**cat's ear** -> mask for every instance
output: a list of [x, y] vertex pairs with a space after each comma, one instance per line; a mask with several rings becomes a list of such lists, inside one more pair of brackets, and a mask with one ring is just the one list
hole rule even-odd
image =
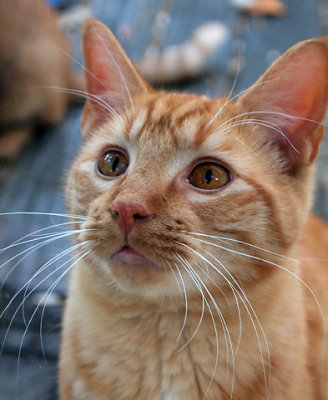
[[90, 132], [102, 124], [121, 109], [132, 105], [132, 97], [136, 94], [142, 92], [151, 91], [150, 86], [145, 82], [128, 57], [117, 40], [109, 29], [99, 21], [93, 19], [86, 21], [83, 31], [83, 49], [87, 91], [89, 96], [84, 109], [82, 120], [82, 131], [85, 138]]
[[249, 118], [263, 121], [263, 124], [272, 126], [265, 133], [271, 141], [277, 143], [285, 153], [288, 163], [293, 169], [299, 166], [310, 164], [316, 157], [323, 134], [323, 128], [321, 123], [326, 111], [328, 98], [328, 39], [320, 38], [301, 42], [293, 47], [280, 57], [250, 89], [238, 99], [238, 103], [249, 113]]

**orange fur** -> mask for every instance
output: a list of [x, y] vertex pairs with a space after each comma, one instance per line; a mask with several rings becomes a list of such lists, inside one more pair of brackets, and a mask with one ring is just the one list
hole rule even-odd
[[[227, 400], [283, 400], [327, 400], [327, 355], [322, 353], [324, 331], [318, 306], [301, 279], [313, 290], [325, 316], [328, 312], [327, 225], [309, 215], [312, 198], [313, 159], [322, 136], [319, 122], [323, 117], [327, 101], [328, 40], [316, 39], [299, 44], [283, 55], [249, 91], [235, 102], [224, 99], [212, 100], [191, 95], [153, 91], [142, 79], [108, 30], [100, 23], [92, 20], [85, 26], [83, 46], [94, 50], [84, 53], [89, 70], [88, 91], [95, 96], [86, 104], [83, 125], [86, 142], [70, 173], [67, 189], [68, 206], [71, 213], [86, 216], [82, 227], [92, 229], [81, 233], [78, 242], [89, 241], [82, 245], [82, 258], [73, 269], [64, 321], [60, 368], [61, 396], [63, 400], [153, 399], [174, 400]], [[204, 161], [218, 163], [230, 171], [232, 179], [226, 186], [210, 192], [192, 187], [189, 177], [195, 166]], [[105, 178], [96, 172], [98, 160], [107, 149], [123, 150], [129, 157], [129, 169], [115, 178]], [[122, 257], [122, 247], [127, 245], [132, 255]], [[298, 147], [297, 156], [285, 143]], [[322, 82], [321, 87], [313, 84], [314, 77]], [[281, 86], [283, 80], [289, 80], [288, 88]], [[318, 119], [318, 124], [301, 118]], [[307, 69], [302, 67], [307, 58]], [[300, 94], [307, 93], [306, 101]], [[276, 114], [262, 113], [273, 110]]]

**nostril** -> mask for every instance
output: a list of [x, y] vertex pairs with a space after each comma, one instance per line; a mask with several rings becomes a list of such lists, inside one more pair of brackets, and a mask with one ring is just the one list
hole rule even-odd
[[117, 218], [119, 217], [119, 213], [116, 211], [115, 211], [111, 208], [110, 207], [110, 211], [113, 216]]
[[146, 216], [147, 215], [133, 214], [133, 217], [136, 221], [138, 219], [142, 219], [147, 218], [148, 215]]

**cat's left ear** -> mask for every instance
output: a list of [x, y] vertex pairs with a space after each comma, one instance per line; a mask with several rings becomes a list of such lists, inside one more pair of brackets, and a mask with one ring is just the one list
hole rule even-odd
[[149, 91], [151, 90], [150, 86], [145, 82], [128, 57], [115, 37], [109, 29], [99, 21], [94, 19], [89, 19], [85, 24], [83, 31], [83, 49], [87, 91], [89, 96], [84, 109], [82, 120], [82, 131], [85, 138], [95, 129], [112, 117], [123, 108], [132, 106], [133, 102], [132, 97], [138, 93]]
[[271, 128], [265, 128], [263, 134], [272, 142], [277, 144], [284, 152], [286, 158], [292, 170], [300, 166], [310, 164], [316, 157], [323, 134], [323, 127], [321, 123], [326, 113], [328, 98], [328, 38], [323, 38], [306, 40], [294, 46], [279, 58], [257, 82], [244, 94], [237, 101], [241, 108], [249, 113], [249, 118], [263, 121], [263, 126], [270, 125]]

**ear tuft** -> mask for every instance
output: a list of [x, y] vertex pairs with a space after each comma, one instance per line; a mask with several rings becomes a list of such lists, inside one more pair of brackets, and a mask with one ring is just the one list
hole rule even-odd
[[[323, 134], [322, 121], [325, 115], [328, 101], [328, 38], [320, 38], [302, 42], [294, 46], [279, 58], [257, 82], [243, 95], [238, 99], [238, 103], [250, 113], [250, 118], [262, 119], [266, 123], [277, 128], [269, 130], [272, 141], [277, 143], [285, 152], [291, 167], [310, 164], [316, 157]], [[282, 134], [276, 133], [280, 130]]]
[[89, 97], [84, 110], [82, 121], [82, 129], [85, 136], [92, 130], [103, 124], [109, 118], [125, 107], [133, 107], [132, 97], [139, 93], [151, 90], [149, 86], [143, 79], [110, 30], [98, 20], [92, 19], [85, 23], [83, 31], [83, 51], [85, 66], [86, 84]]

